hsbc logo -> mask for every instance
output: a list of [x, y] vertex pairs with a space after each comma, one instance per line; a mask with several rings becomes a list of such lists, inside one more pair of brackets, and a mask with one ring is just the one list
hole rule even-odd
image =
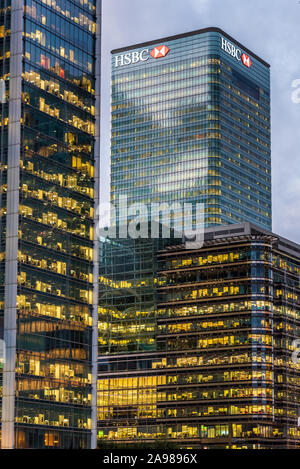
[[242, 53], [241, 49], [240, 49], [230, 42], [223, 37], [221, 37], [221, 49], [223, 50], [234, 58], [238, 61], [240, 61], [249, 69], [252, 65], [252, 61], [250, 57], [246, 54]]
[[243, 53], [241, 57], [243, 63], [246, 67], [250, 68], [252, 64], [252, 62], [250, 58], [247, 54]]
[[145, 49], [140, 52], [135, 51], [135, 52], [128, 53], [121, 55], [115, 56], [115, 63], [114, 61], [115, 68], [122, 66], [148, 61], [151, 57], [155, 59], [163, 58], [169, 53], [170, 49], [165, 45], [157, 46], [149, 53], [149, 49]]
[[156, 59], [164, 57], [168, 54], [170, 50], [166, 45], [162, 45], [162, 46], [155, 47], [150, 53], [151, 56]]

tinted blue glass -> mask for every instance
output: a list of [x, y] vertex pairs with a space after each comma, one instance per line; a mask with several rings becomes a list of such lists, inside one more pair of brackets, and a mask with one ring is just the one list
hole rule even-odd
[[[271, 167], [270, 144], [270, 73], [268, 65], [248, 53], [252, 63], [250, 68], [244, 65], [242, 58], [243, 48], [234, 57], [222, 48], [223, 35], [218, 32], [207, 32], [182, 38], [170, 39], [165, 42], [133, 48], [112, 54], [112, 176], [111, 201], [117, 205], [119, 195], [127, 195], [129, 204], [137, 201], [145, 203], [201, 202], [205, 204], [205, 226], [251, 221], [265, 228], [271, 228]], [[163, 45], [170, 49], [167, 55], [155, 58], [150, 55], [154, 47]]]

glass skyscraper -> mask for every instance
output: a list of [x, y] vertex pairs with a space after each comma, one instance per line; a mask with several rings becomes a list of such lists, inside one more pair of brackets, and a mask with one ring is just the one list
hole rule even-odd
[[127, 196], [128, 206], [134, 202], [153, 203], [199, 202], [204, 204], [206, 227], [231, 223], [250, 221], [271, 230], [271, 167], [270, 144], [270, 67], [266, 62], [218, 28], [209, 28], [198, 31], [161, 39], [112, 51], [112, 111], [111, 202], [118, 206], [119, 196]]
[[6, 358], [1, 375], [2, 448], [87, 448], [95, 446], [96, 430], [96, 365], [98, 281], [98, 244], [94, 234], [95, 206], [98, 202], [100, 75], [100, 25], [101, 7], [100, 0], [6, 0], [1, 2], [0, 21], [0, 75], [6, 85], [6, 102], [1, 104], [0, 241], [0, 331], [6, 347]]

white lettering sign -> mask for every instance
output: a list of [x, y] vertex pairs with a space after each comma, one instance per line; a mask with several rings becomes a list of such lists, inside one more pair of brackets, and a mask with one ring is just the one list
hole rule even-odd
[[221, 48], [230, 55], [234, 58], [239, 61], [241, 61], [241, 57], [242, 53], [241, 49], [240, 49], [235, 46], [230, 42], [223, 37], [221, 39]]
[[129, 53], [128, 53], [121, 55], [115, 56], [115, 67], [118, 67], [137, 63], [141, 61], [144, 62], [148, 60], [149, 58], [149, 49], [145, 49], [140, 52], [136, 51]]

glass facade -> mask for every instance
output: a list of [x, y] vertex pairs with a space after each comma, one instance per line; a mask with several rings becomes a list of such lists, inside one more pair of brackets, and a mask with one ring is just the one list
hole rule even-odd
[[108, 240], [100, 243], [100, 272], [98, 338], [99, 355], [103, 355], [108, 352], [114, 354], [142, 351], [149, 351], [156, 350], [156, 344], [155, 340], [157, 309], [155, 305], [156, 301], [156, 292], [158, 284], [156, 252], [165, 244], [160, 240], [137, 239], [137, 240], [125, 239], [127, 240]]
[[100, 34], [95, 23], [100, 17], [100, 3], [95, 0], [20, 0], [13, 2], [6, 0], [1, 3], [0, 32], [0, 72], [6, 83], [7, 93], [6, 104], [2, 104], [1, 129], [0, 216], [1, 241], [0, 264], [0, 323], [2, 336], [6, 342], [7, 354], [3, 375], [2, 422], [2, 447], [29, 448], [88, 448], [92, 446], [93, 410], [96, 392], [93, 366], [92, 343], [96, 326], [94, 310], [95, 278], [94, 252], [98, 250], [94, 235], [94, 208], [98, 193], [97, 131], [99, 103], [97, 99], [96, 84], [98, 62], [96, 44]]
[[[162, 250], [152, 244], [154, 260], [152, 268], [156, 273], [151, 280], [150, 269], [141, 261], [145, 255], [150, 260], [152, 241], [137, 240], [123, 246], [109, 243], [102, 251], [103, 270], [107, 275], [100, 278], [99, 340], [102, 335], [105, 339], [99, 343], [98, 419], [98, 447], [111, 448], [119, 447], [243, 449], [300, 448], [299, 411], [299, 382], [300, 363], [292, 359], [293, 341], [299, 337], [300, 319], [300, 247], [269, 232], [247, 223], [240, 225], [230, 225], [206, 230], [204, 246], [200, 249], [188, 250], [183, 246], [173, 244]], [[111, 258], [112, 251], [116, 261], [113, 270]]]
[[[271, 169], [270, 146], [270, 72], [269, 65], [250, 52], [251, 67], [245, 66], [240, 58], [244, 48], [215, 27], [202, 31], [173, 37], [118, 50], [112, 52], [112, 83], [111, 202], [118, 206], [119, 196], [127, 196], [128, 203], [141, 202], [145, 204], [186, 202], [203, 203], [205, 211], [205, 226], [209, 226], [250, 221], [271, 230]], [[151, 49], [164, 44], [170, 49], [166, 56], [155, 59], [151, 55]], [[225, 39], [241, 49], [236, 58], [222, 48], [222, 43]]]

